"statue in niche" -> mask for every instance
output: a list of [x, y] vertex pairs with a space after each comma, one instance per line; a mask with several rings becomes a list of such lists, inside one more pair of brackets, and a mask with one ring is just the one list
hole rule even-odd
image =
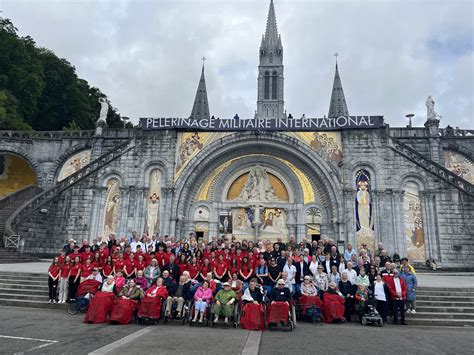
[[357, 190], [355, 202], [356, 232], [358, 239], [358, 246], [366, 242], [370, 250], [374, 250], [375, 237], [374, 232], [374, 226], [370, 188], [370, 175], [366, 170], [361, 170], [357, 172], [356, 181], [356, 186]]
[[250, 170], [247, 180], [244, 185], [240, 194], [238, 200], [246, 202], [247, 201], [260, 201], [258, 202], [276, 201], [277, 199], [275, 192], [272, 186], [267, 173], [265, 169], [261, 166], [257, 165]]

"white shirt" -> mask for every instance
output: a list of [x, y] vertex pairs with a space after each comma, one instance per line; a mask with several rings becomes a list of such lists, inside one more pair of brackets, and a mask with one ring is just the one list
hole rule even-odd
[[400, 278], [398, 277], [394, 277], [393, 280], [394, 280], [395, 290], [397, 295], [402, 293], [401, 285], [400, 282]]
[[326, 270], [325, 270], [328, 274], [331, 273], [331, 264], [330, 260], [326, 260], [325, 263]]
[[144, 249], [145, 251], [144, 247], [143, 243], [142, 243], [139, 241], [135, 242], [135, 241], [130, 244], [131, 250], [134, 254], [135, 253], [138, 245], [140, 245], [143, 251]]
[[384, 283], [382, 282], [375, 282], [374, 285], [374, 295], [376, 299], [376, 300], [385, 301], [386, 301], [386, 298], [384, 288]]
[[357, 277], [357, 273], [354, 269], [348, 270], [350, 269], [345, 269], [345, 273], [346, 272], [348, 276], [348, 280], [352, 283], [350, 284], [355, 284], [355, 282]]
[[286, 272], [288, 276], [287, 278], [288, 280], [291, 284], [295, 284], [295, 281], [296, 267], [293, 265], [292, 264], [290, 268], [287, 263], [286, 265], [285, 263], [284, 269], [283, 267], [283, 272]]
[[317, 272], [318, 263], [317, 261], [315, 262], [311, 261], [309, 265], [309, 269], [310, 271], [314, 276]]

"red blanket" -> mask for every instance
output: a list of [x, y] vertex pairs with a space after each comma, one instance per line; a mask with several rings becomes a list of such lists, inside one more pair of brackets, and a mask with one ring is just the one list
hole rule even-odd
[[161, 314], [161, 308], [162, 302], [161, 298], [150, 298], [145, 297], [141, 302], [138, 312], [138, 316], [142, 318], [146, 318], [159, 319]]
[[134, 310], [136, 310], [138, 307], [137, 301], [128, 299], [119, 298], [116, 301], [110, 317], [110, 322], [120, 324], [128, 324], [131, 322]]
[[289, 307], [288, 303], [284, 302], [273, 302], [275, 303], [271, 303], [268, 307], [268, 315], [267, 322], [270, 323], [278, 323], [282, 321], [286, 323], [288, 323], [289, 317]]
[[240, 320], [241, 327], [242, 329], [251, 330], [262, 331], [265, 327], [264, 310], [262, 305], [258, 304], [248, 303], [243, 308], [242, 312], [242, 316]]
[[80, 284], [77, 289], [76, 296], [83, 296], [89, 293], [95, 294], [98, 290], [98, 289], [101, 284], [99, 281], [95, 280], [86, 280]]
[[312, 308], [314, 307], [318, 308], [322, 308], [323, 304], [321, 300], [318, 296], [309, 296], [301, 295], [299, 299], [300, 305], [304, 314], [308, 308]]
[[343, 320], [344, 316], [344, 306], [345, 300], [340, 296], [336, 294], [332, 294], [325, 292], [323, 299], [323, 307], [322, 309], [325, 323], [331, 323], [337, 320]]
[[86, 315], [84, 319], [84, 323], [92, 323], [96, 324], [99, 323], [108, 323], [108, 317], [113, 308], [115, 296], [114, 293], [109, 292], [105, 292], [99, 291], [94, 296], [89, 304], [88, 309]]

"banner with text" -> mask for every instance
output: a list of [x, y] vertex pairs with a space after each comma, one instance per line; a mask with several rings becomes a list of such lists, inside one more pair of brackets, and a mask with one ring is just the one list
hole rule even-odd
[[327, 131], [349, 129], [366, 129], [379, 128], [383, 126], [383, 116], [341, 116], [336, 118], [285, 118], [281, 119], [275, 118], [233, 119], [226, 119], [214, 118], [204, 119], [182, 118], [140, 118], [140, 125], [143, 130], [167, 130], [206, 131], [307, 131]]

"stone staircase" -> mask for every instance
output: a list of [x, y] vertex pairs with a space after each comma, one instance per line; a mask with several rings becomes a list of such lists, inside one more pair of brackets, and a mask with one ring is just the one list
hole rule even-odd
[[47, 275], [38, 273], [0, 272], [0, 305], [5, 306], [14, 306], [40, 308], [63, 309], [67, 309], [67, 304], [52, 304], [48, 303], [48, 280]]
[[474, 284], [472, 288], [453, 288], [431, 287], [417, 287], [416, 314], [406, 314], [407, 322], [410, 325], [445, 326], [474, 326]]
[[25, 254], [21, 254], [16, 250], [18, 249], [12, 249], [0, 248], [0, 264], [7, 264], [22, 263], [39, 261], [40, 259], [36, 257], [27, 255]]
[[[5, 230], [5, 225], [8, 218], [21, 206], [33, 197], [38, 194], [42, 191], [39, 187], [35, 186], [28, 186], [20, 190], [5, 196], [0, 199], [0, 237], [3, 237]], [[3, 246], [3, 238], [1, 238], [0, 242]]]
[[394, 151], [401, 155], [435, 176], [467, 194], [474, 197], [474, 186], [464, 179], [453, 173], [444, 167], [429, 159], [417, 151], [394, 137], [390, 137], [388, 141], [388, 147]]

